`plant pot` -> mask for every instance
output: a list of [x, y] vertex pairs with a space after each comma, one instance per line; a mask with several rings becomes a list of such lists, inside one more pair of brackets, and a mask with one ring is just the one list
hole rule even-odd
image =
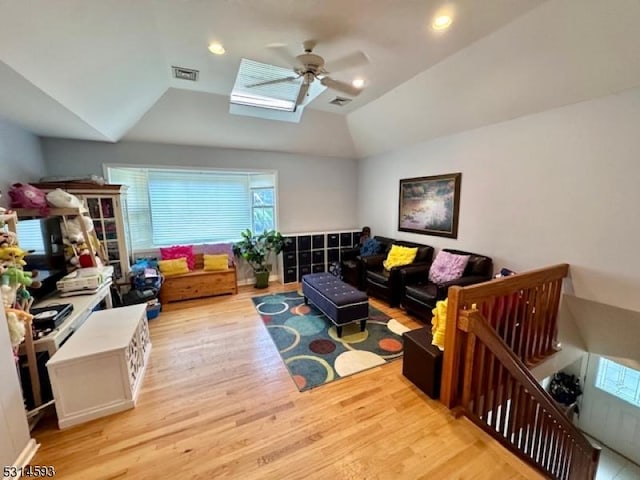
[[262, 272], [254, 272], [256, 281], [255, 288], [267, 288], [269, 283], [269, 270]]

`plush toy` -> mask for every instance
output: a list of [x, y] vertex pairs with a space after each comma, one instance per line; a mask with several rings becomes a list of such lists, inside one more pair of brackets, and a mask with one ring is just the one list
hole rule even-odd
[[50, 192], [46, 194], [46, 199], [49, 204], [55, 207], [66, 208], [79, 208], [83, 206], [82, 201], [76, 196], [57, 188]]
[[8, 285], [0, 285], [0, 292], [2, 293], [3, 305], [5, 310], [12, 307], [15, 303], [17, 298], [17, 286], [13, 285], [14, 286]]
[[8, 309], [6, 313], [9, 330], [9, 335], [11, 344], [14, 350], [20, 345], [25, 338], [26, 330], [25, 324], [19, 317], [17, 313], [12, 309]]
[[35, 279], [39, 272], [36, 270], [29, 272], [13, 266], [8, 266], [2, 274], [3, 283], [11, 285], [23, 285], [26, 287], [38, 288], [41, 286], [41, 282]]
[[0, 247], [7, 247], [16, 246], [17, 244], [17, 238], [16, 234], [10, 231], [8, 231], [0, 230]]
[[89, 232], [93, 231], [93, 223], [90, 217], [80, 215], [70, 219], [65, 222], [61, 222], [61, 231], [63, 238], [72, 244], [80, 243], [84, 241], [84, 238], [80, 222], [84, 223], [85, 230]]
[[[76, 250], [76, 256], [75, 263], [72, 258], [72, 263], [83, 268], [88, 268], [94, 266], [90, 250], [85, 242], [80, 243], [82, 244], [77, 245]], [[101, 259], [97, 256], [95, 256], [95, 266], [102, 267]]]
[[432, 345], [437, 346], [442, 352], [444, 349], [445, 334], [447, 315], [447, 299], [443, 300], [437, 301], [436, 306], [432, 311], [433, 315], [432, 322]]
[[26, 265], [24, 258], [27, 252], [16, 246], [10, 246], [6, 247], [0, 247], [0, 261], [5, 263], [5, 266], [22, 266]]

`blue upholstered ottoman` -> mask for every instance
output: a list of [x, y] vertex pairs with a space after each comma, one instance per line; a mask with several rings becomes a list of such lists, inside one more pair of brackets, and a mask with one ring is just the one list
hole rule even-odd
[[342, 336], [342, 325], [360, 321], [360, 330], [364, 332], [369, 312], [368, 297], [365, 293], [342, 281], [332, 274], [323, 272], [304, 275], [302, 279], [302, 291], [307, 305], [309, 300], [336, 325], [338, 337]]

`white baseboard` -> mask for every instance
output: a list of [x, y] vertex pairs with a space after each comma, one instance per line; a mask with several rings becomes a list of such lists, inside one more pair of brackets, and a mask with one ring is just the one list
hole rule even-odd
[[[40, 445], [34, 439], [30, 439], [28, 443], [25, 446], [13, 465], [15, 467], [20, 471], [24, 466], [28, 465], [34, 456], [38, 449]], [[13, 480], [20, 477], [4, 477], [3, 475], [3, 480]]]

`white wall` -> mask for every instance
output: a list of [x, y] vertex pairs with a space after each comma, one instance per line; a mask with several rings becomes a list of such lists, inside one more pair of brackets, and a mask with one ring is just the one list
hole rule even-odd
[[35, 181], [45, 174], [46, 168], [41, 153], [39, 141], [37, 137], [15, 125], [0, 118], [0, 191], [2, 195], [0, 205], [5, 207], [9, 205], [8, 191], [11, 184], [15, 182], [24, 182]]
[[[640, 150], [640, 89], [636, 88], [623, 93], [580, 103], [434, 140], [361, 161], [360, 167], [359, 212], [360, 222], [370, 224], [374, 232], [434, 245], [439, 248], [452, 246], [493, 256], [497, 268], [504, 266], [519, 271], [562, 262], [571, 263], [569, 289], [575, 296], [636, 311], [640, 311], [640, 262], [637, 252], [640, 224], [638, 219], [640, 164], [637, 157]], [[463, 172], [458, 240], [397, 232], [399, 179], [453, 172]]]
[[356, 160], [248, 150], [241, 150], [135, 142], [107, 143], [53, 139], [49, 138], [42, 141], [44, 155], [50, 175], [70, 175], [103, 174], [102, 164], [107, 163], [234, 168], [274, 169], [278, 172], [279, 229], [283, 232], [295, 232], [350, 229], [356, 225], [356, 211], [358, 170]]
[[640, 85], [640, 57], [637, 52], [640, 41], [640, 3], [636, 0], [547, 0], [538, 7], [421, 73], [374, 101], [348, 115], [348, 123], [359, 156], [368, 156], [391, 151], [413, 143], [456, 133], [614, 93]]

